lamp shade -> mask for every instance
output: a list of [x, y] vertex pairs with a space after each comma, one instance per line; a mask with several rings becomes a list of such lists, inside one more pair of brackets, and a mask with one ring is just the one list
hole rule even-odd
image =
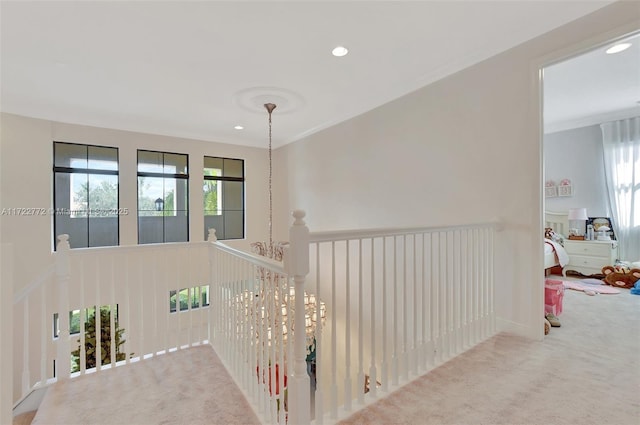
[[568, 215], [568, 219], [571, 220], [586, 220], [588, 219], [587, 212], [586, 208], [571, 208], [573, 209], [569, 209]]

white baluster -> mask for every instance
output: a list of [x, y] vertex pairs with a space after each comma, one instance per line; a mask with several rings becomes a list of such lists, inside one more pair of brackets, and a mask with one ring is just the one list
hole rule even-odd
[[217, 250], [213, 244], [217, 239], [215, 233], [215, 229], [209, 229], [208, 242], [212, 242], [209, 246], [209, 277], [208, 279], [209, 287], [210, 305], [208, 311], [208, 338], [209, 344], [215, 346], [216, 340], [217, 325], [216, 318], [218, 311], [222, 309], [219, 299], [217, 284], [217, 275], [216, 260]]
[[386, 392], [389, 388], [388, 381], [389, 381], [388, 364], [388, 348], [387, 333], [388, 329], [387, 316], [388, 303], [387, 296], [387, 260], [386, 253], [387, 249], [386, 244], [386, 238], [384, 235], [382, 238], [382, 294], [381, 298], [382, 302], [382, 353], [381, 372], [380, 374], [382, 386], [382, 391]]
[[[319, 315], [318, 317], [316, 339], [316, 380], [314, 413], [316, 425], [322, 425], [324, 416], [324, 402], [323, 398], [324, 394], [324, 383], [322, 379], [322, 374], [324, 371], [324, 367], [321, 363], [322, 355], [324, 349], [322, 341], [322, 336], [324, 324]], [[320, 244], [316, 242], [316, 290], [317, 308], [320, 308], [320, 300], [322, 299], [321, 290], [320, 267]], [[350, 309], [349, 305], [346, 309]]]
[[345, 317], [345, 373], [344, 396], [344, 407], [346, 412], [350, 412], [352, 409], [352, 390], [351, 367], [351, 314], [350, 267], [350, 263], [349, 240], [345, 240], [346, 246], [345, 250], [346, 258], [346, 269], [345, 302], [346, 306]]
[[401, 371], [400, 376], [403, 382], [409, 379], [409, 373], [408, 342], [408, 286], [407, 279], [409, 275], [407, 267], [407, 258], [408, 254], [407, 243], [407, 239], [406, 235], [402, 235], [403, 260], [402, 277], [403, 287], [402, 291], [403, 295], [402, 314], [403, 312], [402, 341], [402, 349], [401, 356], [402, 354]]
[[375, 340], [376, 330], [375, 289], [376, 291], [375, 282], [375, 261], [374, 238], [371, 238], [371, 249], [370, 254], [371, 260], [371, 283], [370, 287], [371, 295], [371, 312], [370, 319], [371, 341], [370, 343], [371, 347], [371, 353], [369, 373], [369, 378], [370, 394], [374, 399], [377, 395], [377, 380], [376, 357], [376, 338]]
[[[362, 239], [358, 239], [358, 251], [359, 255], [358, 260], [358, 367], [357, 384], [361, 389], [365, 379], [364, 372], [363, 349], [363, 336], [364, 332], [363, 319], [363, 280], [362, 257]], [[358, 402], [360, 405], [364, 404], [364, 392], [359, 389], [358, 392]]]
[[412, 322], [413, 329], [411, 362], [413, 375], [417, 375], [419, 370], [418, 353], [417, 355], [418, 345], [418, 303], [419, 297], [418, 297], [417, 256], [417, 235], [414, 233], [413, 238], [413, 282], [412, 280], [413, 288], [413, 324]]
[[[30, 319], [30, 294], [25, 297], [24, 303], [23, 316], [23, 326], [22, 335], [24, 335], [23, 342], [23, 357], [22, 383], [22, 396], [24, 397], [28, 395], [31, 388], [30, 368], [30, 351], [29, 347], [30, 325], [29, 321]], [[41, 356], [46, 357], [46, 342], [41, 349]], [[46, 373], [42, 377], [42, 383], [46, 382]], [[46, 333], [47, 326], [42, 328], [41, 332]], [[41, 289], [43, 301], [45, 297], [43, 289], [42, 291]], [[44, 309], [43, 316], [47, 316]]]
[[393, 239], [393, 315], [392, 319], [393, 323], [393, 350], [391, 364], [392, 385], [394, 386], [398, 385], [399, 379], [398, 350], [398, 323], [397, 312], [399, 307], [398, 304], [398, 290], [397, 267], [397, 238], [394, 234]]
[[[290, 229], [290, 241], [291, 247], [287, 271], [290, 276], [294, 276], [295, 294], [295, 321], [298, 325], [294, 332], [294, 369], [292, 377], [291, 391], [289, 391], [289, 396], [294, 395], [293, 399], [294, 404], [290, 406], [290, 420], [292, 424], [301, 425], [310, 423], [310, 381], [307, 373], [305, 360], [306, 346], [304, 303], [304, 286], [305, 278], [309, 272], [309, 231], [303, 220], [305, 212], [297, 210], [292, 213], [295, 220]], [[335, 303], [331, 309], [335, 311]], [[335, 313], [332, 316], [335, 322]]]
[[117, 304], [115, 294], [115, 268], [116, 266], [113, 254], [109, 256], [110, 262], [109, 272], [111, 277], [110, 282], [110, 301], [109, 305], [110, 311], [110, 346], [111, 350], [110, 354], [111, 364], [110, 363], [111, 368], [115, 368], [117, 360], [116, 349], [116, 328], [115, 323], [118, 305]]
[[494, 259], [495, 241], [494, 239], [495, 235], [495, 231], [492, 227], [490, 235], [490, 246], [489, 253], [490, 257], [489, 261], [490, 267], [490, 273], [489, 277], [490, 285], [490, 301], [491, 323], [490, 331], [493, 335], [496, 331], [496, 327], [495, 302], [495, 264]]
[[67, 234], [58, 235], [58, 241], [56, 256], [56, 278], [59, 298], [58, 299], [58, 307], [59, 333], [57, 342], [56, 371], [56, 377], [60, 380], [65, 380], [69, 378], [70, 372], [70, 352], [69, 329], [69, 303], [68, 294], [70, 275], [70, 260], [69, 255], [70, 247]]
[[[131, 265], [130, 256], [126, 255], [123, 255], [123, 263], [125, 267], [123, 275], [124, 279], [123, 284], [123, 289], [124, 293], [123, 296], [125, 308], [124, 309], [124, 325], [126, 338], [123, 347], [125, 354], [125, 361], [127, 365], [130, 364], [130, 353], [132, 352], [133, 342], [130, 340], [133, 333], [131, 328], [132, 324], [131, 316], [132, 312], [131, 303], [131, 298], [130, 294], [132, 285], [131, 280]], [[81, 323], [82, 321], [84, 308], [81, 311]], [[87, 306], [83, 298], [82, 306]], [[167, 290], [166, 294], [168, 295], [169, 291]]]
[[[39, 291], [40, 295], [40, 317], [41, 325], [39, 330], [41, 341], [40, 364], [40, 382], [44, 384], [49, 377], [48, 374], [48, 365], [51, 365], [48, 353], [48, 345], [51, 340], [51, 323], [48, 321], [53, 319], [53, 314], [51, 314], [51, 307], [48, 302], [49, 298], [46, 296], [47, 286], [42, 286]], [[28, 366], [29, 353], [25, 352], [24, 360]], [[29, 301], [30, 295], [25, 298], [25, 303]], [[28, 335], [30, 334], [27, 330], [23, 335]], [[33, 338], [24, 338], [28, 340]], [[28, 378], [26, 382], [30, 382]], [[31, 368], [27, 368], [28, 371]]]
[[426, 233], [422, 233], [422, 283], [421, 281], [422, 289], [421, 318], [422, 340], [422, 346], [420, 351], [421, 355], [421, 364], [424, 372], [428, 370], [428, 345], [429, 337], [427, 332], [428, 324], [428, 296], [429, 290], [428, 277], [427, 273], [430, 272], [427, 268], [427, 260], [428, 256], [427, 251], [427, 240]]
[[338, 395], [337, 376], [337, 297], [336, 282], [335, 247], [335, 241], [332, 241], [331, 246], [331, 300], [332, 310], [331, 308], [332, 339], [331, 364], [332, 364], [331, 397], [331, 418], [337, 418]]

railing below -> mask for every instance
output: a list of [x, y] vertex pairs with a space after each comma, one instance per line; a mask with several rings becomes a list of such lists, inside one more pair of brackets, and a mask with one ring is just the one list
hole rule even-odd
[[[310, 327], [315, 311], [310, 307], [311, 295], [304, 292], [304, 279], [308, 272], [308, 230], [303, 222], [304, 212], [297, 211], [293, 213], [296, 219], [290, 230], [290, 242], [284, 252], [284, 264], [261, 256], [241, 252], [215, 241], [212, 265], [214, 304], [217, 308], [212, 321], [212, 344], [264, 422], [278, 424], [309, 424], [310, 406], [310, 380], [307, 371], [307, 331]], [[271, 241], [266, 250], [273, 253], [275, 246]]]
[[[70, 250], [64, 234], [54, 256], [54, 265], [39, 282], [14, 298], [15, 353], [14, 394], [26, 395], [31, 389], [51, 382], [111, 368], [198, 344], [211, 343], [265, 424], [333, 423], [494, 334], [494, 224], [482, 224], [469, 226], [320, 233], [309, 235], [301, 211], [297, 211], [283, 262], [236, 250], [216, 241], [213, 232], [208, 242], [147, 245]], [[91, 334], [91, 328], [108, 330], [107, 334]], [[107, 351], [90, 349], [107, 345]]]
[[36, 283], [15, 296], [13, 307], [16, 349], [14, 353], [14, 402], [26, 396], [32, 389], [45, 386], [53, 381], [101, 371], [112, 367], [142, 360], [167, 352], [209, 341], [209, 244], [202, 242], [77, 249], [69, 250], [67, 235], [61, 235], [57, 250], [53, 255], [54, 266], [46, 271]]
[[495, 333], [493, 261], [495, 227], [492, 223], [468, 226], [319, 233], [310, 235], [311, 272], [307, 282], [307, 290], [326, 303], [327, 317], [322, 330], [316, 336], [315, 385], [315, 423], [334, 422], [354, 411], [354, 406], [362, 406], [446, 361]]

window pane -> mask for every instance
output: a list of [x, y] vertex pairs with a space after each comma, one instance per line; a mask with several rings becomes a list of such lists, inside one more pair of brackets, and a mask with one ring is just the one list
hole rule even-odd
[[243, 160], [233, 159], [224, 159], [224, 177], [244, 177], [243, 170]]
[[187, 195], [188, 191], [188, 180], [184, 179], [164, 178], [164, 204], [165, 210], [187, 210], [188, 203], [188, 199]]
[[73, 173], [68, 175], [70, 180], [69, 185], [70, 215], [72, 218], [81, 217], [86, 217], [88, 212], [89, 204], [89, 175], [87, 174]]
[[244, 229], [244, 216], [243, 211], [224, 211], [224, 231], [225, 239], [240, 239], [244, 237], [243, 231]]
[[158, 201], [158, 205], [163, 209], [165, 204], [164, 193], [164, 179], [160, 177], [138, 177], [138, 210], [140, 216], [160, 216], [162, 213], [157, 211], [156, 201]]
[[93, 217], [116, 217], [118, 205], [118, 176], [114, 175], [106, 175], [92, 174], [88, 176], [88, 205], [89, 215]]
[[88, 222], [89, 247], [108, 246], [113, 246], [118, 245], [118, 217], [89, 217]]
[[163, 217], [164, 223], [164, 242], [184, 242], [188, 241], [188, 216], [187, 211], [181, 210], [177, 210], [175, 211], [165, 211], [165, 216]]
[[118, 170], [118, 152], [117, 148], [100, 147], [94, 146], [88, 146], [88, 167], [92, 169], [103, 170]]
[[210, 286], [206, 285], [200, 287], [201, 291], [201, 303], [203, 307], [208, 306], [209, 306], [209, 287]]
[[184, 288], [180, 290], [179, 297], [179, 305], [180, 311], [183, 311], [188, 310], [188, 288]]
[[163, 154], [160, 152], [138, 151], [138, 172], [146, 172], [163, 173]]
[[182, 154], [164, 153], [164, 167], [163, 172], [166, 174], [180, 174], [184, 175], [188, 174], [187, 163], [187, 155]]
[[208, 230], [214, 228], [212, 229], [216, 229], [216, 238], [220, 240], [226, 239], [224, 230], [223, 221], [223, 217], [220, 213], [220, 215], [205, 215], [204, 220], [204, 226], [205, 228], [204, 237], [206, 241], [208, 238]]
[[223, 159], [221, 158], [208, 157], [204, 157], [204, 176], [222, 176], [223, 164]]
[[200, 304], [199, 293], [199, 287], [194, 287], [190, 289], [191, 295], [191, 307], [192, 309], [199, 308]]
[[221, 197], [222, 182], [215, 180], [205, 180], [204, 185], [203, 192], [203, 203], [204, 211], [205, 215], [217, 215], [221, 214], [222, 204], [222, 195]]
[[77, 168], [87, 169], [87, 147], [88, 146], [56, 142], [54, 145], [54, 154], [55, 158], [54, 162], [54, 166], [58, 167]]
[[176, 292], [175, 290], [171, 290], [170, 292], [169, 303], [170, 312], [176, 312]]
[[69, 234], [69, 239], [70, 247], [75, 248], [88, 247], [88, 221], [86, 215], [71, 208], [87, 208], [82, 203], [82, 199], [88, 198], [87, 184], [85, 183], [85, 191], [79, 189], [77, 193], [72, 192], [72, 178], [78, 182], [87, 180], [87, 174], [55, 173], [55, 200], [56, 214], [54, 215], [55, 227], [55, 243], [57, 243], [57, 237], [62, 234]]
[[78, 334], [80, 331], [80, 310], [74, 310], [69, 312], [70, 334]]
[[227, 181], [222, 182], [222, 193], [223, 197], [222, 208], [224, 211], [235, 210], [243, 210], [243, 205], [244, 193], [243, 195], [244, 182]]
[[89, 177], [89, 246], [107, 246], [118, 245], [118, 176], [94, 174], [90, 174]]
[[138, 221], [138, 241], [140, 244], [155, 243], [160, 243], [164, 242], [163, 220], [163, 216], [139, 216]]

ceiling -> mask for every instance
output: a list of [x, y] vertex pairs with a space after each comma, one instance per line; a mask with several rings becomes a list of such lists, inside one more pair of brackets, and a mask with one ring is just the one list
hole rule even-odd
[[[315, 1], [159, 2], [155, 1], [57, 2], [0, 2], [1, 36], [1, 108], [6, 112], [64, 122], [245, 145], [266, 147], [267, 113], [262, 104], [270, 101], [278, 105], [273, 114], [273, 138], [275, 148], [358, 115], [598, 9], [613, 1], [467, 1], [452, 2], [436, 1]], [[559, 103], [548, 111], [548, 119], [566, 120], [566, 108]], [[330, 55], [336, 45], [347, 46], [349, 55], [339, 58]]]
[[[544, 69], [544, 117], [545, 129], [547, 133], [596, 124], [603, 122], [636, 116], [640, 116], [640, 33], [599, 47]], [[623, 42], [628, 42], [632, 45], [622, 52], [614, 54], [606, 54], [606, 50], [611, 46]]]

